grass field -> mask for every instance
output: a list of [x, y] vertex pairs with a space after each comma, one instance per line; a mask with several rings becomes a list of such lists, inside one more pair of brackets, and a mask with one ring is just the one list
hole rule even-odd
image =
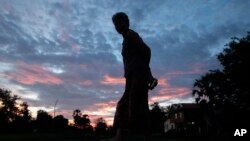
[[[99, 141], [105, 137], [86, 136], [79, 135], [73, 134], [41, 134], [37, 133], [31, 134], [32, 133], [28, 134], [0, 134], [0, 141]], [[204, 141], [210, 141], [210, 139], [204, 138], [176, 138], [157, 135], [155, 135], [151, 138], [153, 138], [153, 141]], [[143, 137], [142, 136], [134, 135], [130, 135], [126, 137], [124, 141], [143, 141]]]
[[35, 133], [33, 134], [6, 134], [0, 135], [0, 141], [86, 141], [95, 141], [94, 137], [84, 137], [79, 135], [67, 134], [41, 134]]

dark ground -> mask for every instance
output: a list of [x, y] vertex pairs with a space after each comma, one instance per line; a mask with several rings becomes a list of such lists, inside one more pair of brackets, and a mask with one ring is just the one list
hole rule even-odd
[[[27, 134], [0, 134], [0, 141], [99, 141], [102, 139], [109, 138], [107, 137], [101, 137], [91, 136], [85, 135], [85, 136], [78, 134], [68, 134], [70, 133], [62, 134], [55, 134], [47, 133], [49, 134], [43, 133], [29, 133]], [[169, 137], [162, 135], [153, 135], [153, 141], [212, 141], [217, 140], [216, 138], [206, 137], [207, 138], [195, 137]], [[124, 141], [143, 141], [143, 137], [139, 135], [127, 135]], [[218, 139], [220, 140], [227, 141], [224, 139]]]

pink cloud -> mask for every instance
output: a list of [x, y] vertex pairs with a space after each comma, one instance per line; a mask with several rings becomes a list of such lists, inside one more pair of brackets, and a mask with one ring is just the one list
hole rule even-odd
[[60, 84], [64, 82], [59, 78], [55, 76], [51, 73], [42, 67], [42, 66], [34, 64], [31, 65], [21, 61], [17, 61], [15, 65], [16, 66], [16, 70], [6, 73], [7, 74], [7, 78], [14, 80], [22, 84], [28, 85], [32, 85], [36, 83], [47, 84]]
[[[181, 97], [188, 95], [186, 94], [190, 94], [190, 89], [185, 87], [180, 87], [172, 86], [169, 83], [167, 78], [160, 78], [158, 82], [158, 86], [156, 89], [157, 94], [149, 97], [149, 103], [150, 105], [154, 103], [155, 102], [161, 102], [177, 98], [183, 98]], [[105, 119], [108, 125], [112, 125], [116, 106], [118, 101], [114, 100], [109, 100], [111, 101], [104, 102], [94, 103], [86, 109], [79, 109], [81, 110], [83, 114], [88, 114], [93, 126], [95, 126], [95, 120], [101, 117]], [[108, 85], [112, 85], [123, 84], [126, 82], [123, 78], [108, 76], [110, 75], [105, 75], [101, 83]], [[58, 110], [57, 114], [67, 115], [65, 116], [68, 117], [71, 122], [73, 121], [72, 114], [73, 110]], [[80, 82], [81, 85], [92, 85], [92, 81], [88, 80], [85, 80]]]
[[188, 88], [184, 87], [175, 87], [171, 86], [173, 87], [165, 87], [159, 90], [158, 96], [159, 95], [176, 95], [180, 94], [185, 93], [185, 94], [190, 92], [192, 91]]
[[94, 122], [96, 119], [101, 117], [105, 119], [108, 125], [112, 125], [113, 123], [113, 118], [117, 102], [118, 101], [111, 100], [107, 102], [93, 104], [93, 106], [89, 107], [89, 109], [84, 111], [84, 113], [88, 114], [92, 122]]
[[169, 86], [169, 85], [166, 78], [162, 78], [158, 80], [158, 85], [161, 86]]
[[167, 75], [175, 77], [175, 76], [184, 75], [188, 75], [192, 74], [190, 75], [195, 74], [202, 74], [208, 71], [203, 69], [204, 67], [205, 66], [198, 64], [196, 64], [191, 66], [192, 69], [188, 71], [182, 71], [178, 70], [171, 72], [167, 73]]
[[175, 98], [179, 98], [183, 96], [187, 95], [191, 93], [191, 89], [186, 87], [183, 87], [171, 86], [168, 82], [166, 78], [159, 79], [158, 83], [159, 85], [159, 87], [155, 89], [160, 89], [157, 92], [156, 96], [151, 96], [149, 99], [149, 103], [151, 104], [155, 102], [157, 102], [169, 100]]
[[106, 75], [102, 78], [104, 79], [100, 82], [103, 84], [108, 85], [124, 85], [125, 83], [125, 79], [121, 77], [114, 77], [107, 75]]
[[114, 107], [116, 105], [117, 101], [114, 101], [112, 100], [106, 103], [98, 103], [94, 104], [95, 106], [102, 107]]
[[170, 95], [164, 94], [165, 95], [152, 96], [149, 100], [149, 105], [150, 105], [156, 102], [162, 102], [177, 98], [180, 98], [187, 95], [187, 93], [188, 95], [190, 91], [188, 90], [184, 92], [180, 92], [179, 94], [178, 89], [177, 91], [174, 95]]

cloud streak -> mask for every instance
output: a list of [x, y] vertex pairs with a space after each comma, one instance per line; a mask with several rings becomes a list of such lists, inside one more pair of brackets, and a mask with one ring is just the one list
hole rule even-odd
[[7, 78], [15, 81], [25, 85], [33, 85], [37, 83], [43, 84], [54, 85], [62, 84], [63, 82], [61, 79], [55, 76], [51, 73], [43, 68], [42, 66], [36, 65], [30, 65], [20, 61], [19, 61], [15, 63], [15, 72], [13, 69], [11, 72], [7, 72], [6, 75]]

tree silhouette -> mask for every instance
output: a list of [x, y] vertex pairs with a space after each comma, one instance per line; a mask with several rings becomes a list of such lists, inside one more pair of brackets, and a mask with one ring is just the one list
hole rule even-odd
[[29, 104], [28, 106], [27, 102], [23, 102], [20, 106], [21, 107], [20, 111], [20, 115], [24, 120], [29, 121], [31, 120], [31, 116], [30, 112], [28, 108]]
[[38, 132], [50, 132], [51, 130], [52, 118], [53, 117], [46, 112], [47, 111], [42, 110], [38, 110], [37, 112], [36, 125]]
[[80, 110], [79, 109], [75, 109], [77, 110], [74, 110], [73, 115], [75, 126], [80, 128], [81, 126], [81, 118], [82, 114]]
[[193, 95], [196, 95], [196, 102], [199, 103], [203, 100], [206, 100], [211, 106], [216, 107], [224, 104], [229, 101], [227, 94], [231, 91], [232, 87], [229, 87], [227, 78], [225, 74], [219, 70], [214, 70], [216, 71], [211, 71], [203, 76], [198, 80], [194, 83], [194, 86]]
[[11, 96], [11, 91], [9, 90], [4, 89], [0, 88], [0, 121], [0, 131], [8, 132], [8, 131], [13, 129], [13, 125], [16, 120], [17, 120], [19, 115], [18, 114], [19, 111], [17, 105], [17, 100], [21, 99], [16, 95]]
[[89, 116], [86, 114], [82, 114], [80, 110], [79, 109], [75, 109], [77, 110], [74, 110], [73, 114], [74, 122], [76, 127], [82, 129], [87, 129], [91, 127], [90, 122]]
[[9, 90], [0, 88], [0, 131], [7, 132], [26, 132], [31, 130], [31, 116], [30, 112], [28, 108], [30, 106], [25, 102], [21, 102], [23, 103], [19, 104], [18, 103], [21, 98], [16, 95], [12, 95], [12, 92]]
[[73, 117], [81, 117], [81, 115], [82, 115], [80, 110], [79, 109], [75, 109], [77, 110], [74, 110], [73, 115]]
[[59, 132], [64, 131], [67, 129], [68, 125], [68, 119], [64, 118], [64, 116], [62, 115], [57, 115], [57, 116], [53, 118], [53, 123], [55, 132]]
[[105, 120], [101, 117], [97, 119], [96, 118], [95, 125], [95, 131], [98, 135], [103, 134], [105, 134], [107, 130], [107, 124]]
[[250, 50], [250, 33], [249, 31], [247, 36], [240, 39], [235, 37], [232, 41], [228, 44], [229, 48], [225, 48], [223, 52], [218, 55], [218, 58], [220, 62], [224, 67], [223, 73], [227, 76], [227, 78], [231, 87], [233, 88], [231, 92], [228, 96], [232, 102], [236, 104], [236, 106], [240, 108], [241, 109], [246, 109], [250, 110], [250, 102], [249, 104], [250, 96], [250, 84], [249, 80], [250, 76], [250, 54], [249, 56]]
[[24, 102], [20, 104], [20, 107], [17, 118], [15, 120], [13, 123], [15, 125], [13, 125], [16, 130], [17, 131], [22, 132], [26, 132], [31, 130], [31, 117], [32, 119], [30, 112], [28, 108], [29, 105], [25, 102]]
[[194, 83], [193, 95], [196, 97], [196, 102], [201, 104], [210, 110], [210, 120], [215, 122], [212, 123], [217, 126], [218, 130], [227, 134], [236, 128], [249, 127], [249, 116], [245, 116], [250, 112], [250, 97], [250, 85], [249, 81], [250, 71], [249, 65], [250, 67], [250, 33], [248, 33], [247, 36], [240, 39], [238, 38], [232, 38], [232, 40], [222, 52], [217, 55], [218, 59], [223, 67], [223, 70], [213, 70], [207, 73]]
[[150, 114], [151, 128], [152, 132], [158, 133], [162, 133], [164, 132], [164, 128], [165, 114], [164, 110], [159, 106], [159, 103], [155, 102], [157, 103], [152, 104], [151, 107], [152, 109], [150, 110]]
[[0, 89], [0, 99], [2, 103], [2, 106], [0, 110], [2, 114], [3, 121], [6, 123], [8, 123], [14, 121], [17, 116], [18, 113], [17, 100], [21, 99], [16, 95], [12, 96], [10, 90]]

